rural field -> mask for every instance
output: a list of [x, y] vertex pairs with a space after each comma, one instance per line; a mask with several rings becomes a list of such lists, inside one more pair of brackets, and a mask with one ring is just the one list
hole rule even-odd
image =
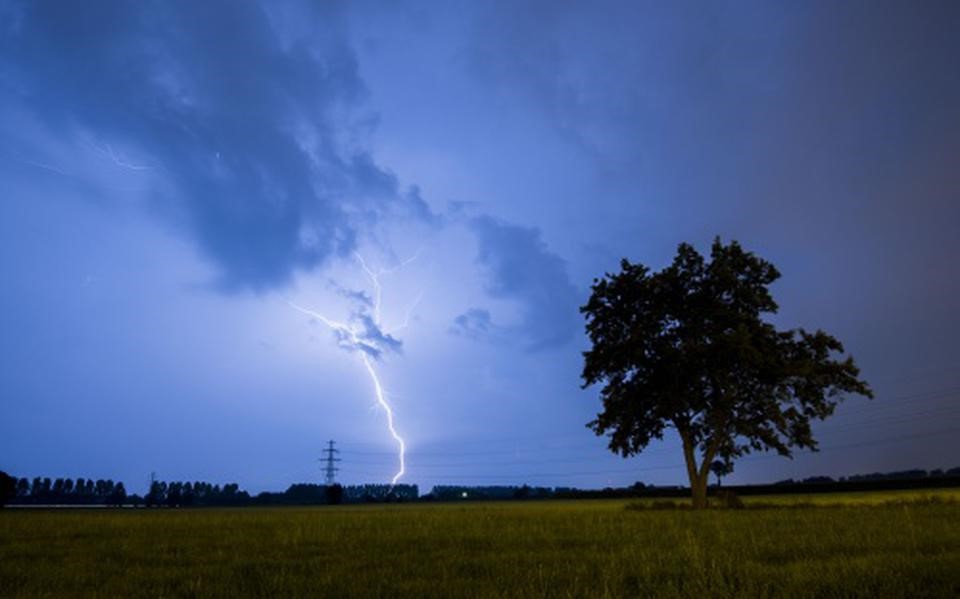
[[179, 597], [430, 596], [600, 597], [609, 596], [705, 597], [792, 596], [948, 597], [960, 595], [960, 491], [747, 498], [747, 509], [717, 509], [695, 512], [662, 502], [617, 500], [343, 506], [307, 508], [136, 510], [0, 510], [0, 594], [4, 597]]

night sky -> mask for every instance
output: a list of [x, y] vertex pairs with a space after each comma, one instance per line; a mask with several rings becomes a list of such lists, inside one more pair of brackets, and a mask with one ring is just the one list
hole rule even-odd
[[[960, 466], [960, 272], [960, 4], [953, 2], [435, 2], [0, 2], [0, 468], [18, 476], [113, 478], [142, 493], [149, 478], [235, 482], [252, 492], [323, 480], [318, 457], [328, 438], [340, 446], [343, 483], [388, 482], [396, 470], [396, 449], [362, 357], [374, 363], [408, 448], [406, 482], [420, 484], [521, 484], [592, 487], [687, 482], [674, 436], [625, 461], [584, 426], [600, 408], [597, 389], [581, 389], [579, 375], [587, 342], [579, 309], [594, 277], [616, 269], [622, 257], [661, 269], [684, 240], [706, 252], [714, 236], [737, 241], [775, 264], [784, 275], [773, 287], [780, 327], [822, 328], [840, 338], [877, 394], [873, 402], [855, 396], [816, 430], [823, 450], [817, 454], [751, 457], [739, 463], [730, 483], [768, 482], [790, 477]], [[290, 304], [363, 329], [352, 340]], [[375, 288], [359, 259], [380, 276], [379, 319]]]

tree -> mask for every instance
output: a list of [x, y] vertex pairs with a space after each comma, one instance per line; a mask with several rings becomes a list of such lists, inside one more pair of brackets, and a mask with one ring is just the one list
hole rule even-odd
[[166, 484], [159, 481], [152, 481], [148, 492], [144, 499], [146, 505], [151, 507], [160, 505], [166, 500]]
[[58, 504], [64, 503], [64, 495], [65, 483], [63, 478], [57, 478], [54, 482], [51, 494], [54, 502]]
[[[71, 504], [76, 502], [74, 483], [72, 479], [66, 478], [63, 483], [61, 497], [58, 503]], [[77, 489], [78, 493], [79, 494], [80, 489]]]
[[811, 420], [829, 417], [847, 392], [873, 397], [868, 384], [860, 379], [853, 357], [833, 358], [844, 351], [841, 342], [821, 330], [811, 333], [802, 329], [779, 331], [761, 318], [779, 309], [767, 287], [781, 276], [772, 264], [742, 249], [736, 241], [724, 246], [718, 238], [713, 242], [709, 264], [690, 244], [681, 244], [672, 265], [658, 272], [623, 259], [620, 272], [595, 280], [588, 303], [582, 307], [592, 348], [584, 353], [583, 387], [600, 384], [603, 409], [588, 426], [598, 435], [609, 435], [609, 449], [626, 457], [640, 453], [653, 439], [662, 439], [665, 429], [674, 428], [680, 437], [694, 508], [706, 507], [708, 467], [716, 458], [728, 462], [753, 451], [775, 450], [782, 456], [792, 457], [791, 448], [818, 449], [811, 430]]
[[167, 505], [171, 507], [179, 507], [182, 503], [182, 483], [178, 482], [170, 482], [167, 488], [166, 499]]
[[121, 506], [126, 502], [127, 496], [123, 482], [118, 482], [111, 489], [107, 499], [108, 504], [116, 506]]
[[5, 506], [8, 502], [16, 497], [17, 489], [17, 479], [7, 474], [6, 472], [0, 471], [0, 507]]
[[332, 505], [340, 505], [343, 501], [343, 487], [338, 483], [325, 486], [325, 495], [326, 503]]
[[721, 487], [721, 479], [733, 472], [733, 465], [731, 461], [719, 459], [717, 459], [710, 463], [710, 471], [716, 476], [717, 482], [717, 487]]
[[195, 498], [193, 486], [189, 481], [183, 484], [181, 495], [181, 499], [182, 505], [186, 506], [190, 506], [194, 504]]
[[30, 494], [30, 481], [26, 478], [21, 478], [17, 481], [16, 494], [16, 498], [28, 498]]

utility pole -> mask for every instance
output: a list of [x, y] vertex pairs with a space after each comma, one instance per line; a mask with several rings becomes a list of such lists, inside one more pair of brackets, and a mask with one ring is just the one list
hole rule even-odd
[[335, 441], [330, 440], [327, 447], [321, 452], [325, 455], [321, 460], [325, 462], [324, 472], [325, 476], [325, 483], [327, 486], [331, 486], [335, 484], [335, 473], [340, 470], [334, 464], [342, 460], [334, 456], [340, 451], [334, 448]]

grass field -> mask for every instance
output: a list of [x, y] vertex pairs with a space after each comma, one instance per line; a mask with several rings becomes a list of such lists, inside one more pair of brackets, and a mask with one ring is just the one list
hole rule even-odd
[[138, 510], [0, 510], [0, 597], [201, 597], [410, 596], [443, 597], [480, 596], [554, 597], [654, 596], [717, 597], [785, 596], [960, 597], [960, 493], [931, 493], [845, 494], [747, 499], [748, 509], [695, 512], [623, 501], [523, 502], [253, 509]]

